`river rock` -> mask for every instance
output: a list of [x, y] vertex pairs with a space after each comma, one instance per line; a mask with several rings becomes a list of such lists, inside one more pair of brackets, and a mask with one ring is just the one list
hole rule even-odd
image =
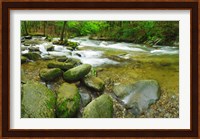
[[65, 71], [69, 69], [73, 68], [74, 65], [70, 63], [58, 62], [51, 62], [48, 64], [48, 68], [59, 68]]
[[57, 61], [60, 62], [65, 62], [68, 58], [65, 56], [57, 58]]
[[27, 82], [26, 75], [25, 77], [25, 72], [21, 67], [21, 83], [23, 83], [23, 84]]
[[76, 66], [81, 65], [83, 63], [79, 60], [81, 59], [72, 58], [68, 58], [68, 60], [67, 58], [65, 62], [70, 63], [71, 63]]
[[56, 101], [54, 92], [53, 92], [44, 85], [38, 82], [34, 82], [32, 81], [30, 82], [25, 83], [27, 84], [22, 85], [22, 89], [21, 104], [21, 114], [22, 118], [54, 118], [55, 116], [55, 103]]
[[78, 91], [78, 89], [74, 84], [64, 83], [60, 86], [60, 87], [57, 92], [58, 93], [57, 100], [57, 112], [56, 110], [57, 117], [61, 118], [72, 117], [75, 115], [79, 108], [80, 104], [80, 95]]
[[29, 60], [35, 60], [33, 61], [40, 59], [41, 57], [38, 53], [31, 52], [23, 54], [23, 56], [27, 57]]
[[113, 116], [113, 102], [111, 97], [107, 94], [104, 94], [99, 97], [95, 99], [86, 106], [83, 112], [83, 117], [86, 118], [112, 118]]
[[28, 47], [23, 45], [21, 45], [21, 51], [27, 50]]
[[21, 56], [21, 64], [25, 63], [27, 60], [28, 59], [24, 56]]
[[30, 46], [29, 48], [28, 46], [29, 51], [33, 52], [34, 51], [39, 51], [39, 47]]
[[93, 76], [88, 76], [84, 78], [83, 81], [86, 86], [96, 91], [103, 91], [105, 87], [105, 85], [104, 81], [97, 77]]
[[46, 69], [41, 69], [40, 72], [39, 77], [40, 75], [40, 78], [44, 81], [52, 81], [62, 75], [62, 70], [58, 68], [48, 69], [44, 68]]
[[71, 82], [80, 80], [81, 79], [90, 72], [92, 66], [88, 64], [82, 64], [82, 65], [75, 67], [71, 69], [70, 69], [63, 74], [64, 81], [65, 80]]
[[125, 85], [123, 84], [115, 86], [113, 90], [116, 96], [123, 101], [123, 102], [126, 106], [127, 109], [131, 109], [131, 111], [134, 115], [138, 115], [142, 113], [144, 111], [152, 104], [156, 102], [160, 97], [160, 87], [157, 81], [153, 80], [142, 80], [132, 84]]
[[81, 96], [81, 101], [83, 108], [85, 106], [90, 102], [91, 102], [92, 99], [90, 90], [89, 90], [84, 87], [79, 87], [79, 92]]
[[44, 46], [47, 51], [53, 51], [54, 50], [54, 46], [52, 45], [47, 45], [45, 46]]
[[26, 39], [32, 39], [32, 36], [28, 36], [30, 35], [23, 37]]
[[54, 59], [54, 57], [50, 55], [46, 55], [42, 56], [42, 59], [45, 60], [50, 60]]

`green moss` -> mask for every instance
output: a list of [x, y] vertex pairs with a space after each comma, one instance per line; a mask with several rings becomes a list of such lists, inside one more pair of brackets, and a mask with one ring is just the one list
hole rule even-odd
[[73, 48], [74, 51], [77, 47], [78, 45], [78, 43], [77, 42], [73, 42], [67, 41], [69, 42], [63, 43], [66, 45], [72, 48]]
[[22, 55], [26, 57], [30, 60], [35, 60], [33, 61], [40, 59], [42, 57], [37, 53], [30, 52]]
[[55, 108], [55, 96], [54, 92], [53, 92], [44, 85], [38, 82], [28, 81], [30, 82], [28, 82], [22, 86], [22, 94], [21, 101], [22, 99], [21, 108], [21, 115], [23, 119], [23, 117], [34, 118], [54, 118], [55, 116], [55, 112], [54, 114]]
[[24, 56], [21, 56], [21, 64], [25, 63], [27, 60], [28, 59]]
[[39, 76], [40, 74], [41, 79], [45, 81], [52, 81], [56, 78], [62, 75], [62, 73], [61, 69], [57, 68], [52, 68], [54, 69], [43, 69], [41, 70]]
[[107, 94], [103, 94], [103, 95], [95, 99], [86, 106], [83, 113], [83, 117], [86, 118], [112, 118], [113, 116], [113, 102], [111, 97]]
[[87, 64], [83, 64], [79, 66], [78, 66], [67, 71], [63, 74], [63, 76], [64, 80], [72, 82], [70, 81], [77, 81], [79, 80], [89, 73], [91, 69], [91, 65]]
[[87, 76], [89, 77], [85, 77], [83, 80], [84, 84], [88, 87], [96, 91], [103, 91], [103, 90], [105, 86], [105, 85], [104, 81], [97, 77], [93, 76]]
[[59, 88], [57, 92], [58, 92], [57, 103], [57, 109], [56, 111], [57, 117], [61, 118], [72, 117], [74, 116], [79, 108], [80, 102], [80, 95], [78, 91], [78, 88], [73, 84], [63, 83], [60, 88]]
[[48, 68], [59, 68], [63, 70], [67, 70], [73, 68], [74, 65], [70, 63], [58, 62], [51, 62], [48, 64]]

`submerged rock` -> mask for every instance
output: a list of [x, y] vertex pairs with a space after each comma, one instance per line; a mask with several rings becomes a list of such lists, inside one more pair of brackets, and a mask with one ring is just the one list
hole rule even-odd
[[104, 81], [97, 77], [93, 76], [88, 76], [84, 78], [83, 81], [86, 86], [96, 91], [103, 91], [105, 87], [105, 85]]
[[27, 60], [28, 59], [24, 56], [21, 56], [21, 64], [25, 63]]
[[65, 83], [64, 82], [58, 90], [57, 93], [58, 93], [57, 100], [57, 108], [56, 113], [57, 117], [61, 118], [72, 117], [75, 115], [79, 108], [80, 104], [80, 95], [78, 91], [78, 88], [73, 84]]
[[62, 75], [62, 70], [58, 68], [55, 68], [51, 69], [44, 69], [40, 70], [40, 74], [39, 75], [42, 80], [47, 81], [52, 81], [58, 77]]
[[74, 68], [70, 69], [63, 74], [63, 76], [64, 80], [72, 82], [73, 81], [77, 81], [81, 79], [90, 72], [91, 68], [91, 65], [87, 64], [83, 64]]
[[59, 62], [51, 62], [48, 64], [48, 68], [59, 68], [66, 71], [67, 70], [73, 68], [73, 64], [69, 63]]
[[44, 46], [47, 51], [53, 51], [54, 50], [54, 46], [52, 45], [47, 45], [45, 46]]
[[22, 55], [26, 57], [30, 60], [35, 60], [33, 61], [40, 59], [41, 57], [38, 53], [30, 52]]
[[86, 106], [83, 113], [83, 117], [86, 118], [112, 118], [113, 116], [113, 102], [111, 97], [107, 94], [104, 94], [99, 97], [95, 99]]
[[33, 81], [29, 82], [25, 83], [27, 84], [22, 85], [22, 89], [21, 104], [21, 114], [22, 118], [54, 118], [55, 116], [55, 96], [54, 92], [53, 92], [44, 85], [38, 82], [34, 82]]
[[121, 85], [115, 86], [113, 90], [114, 90], [115, 95], [120, 99], [121, 99], [126, 106], [127, 109], [131, 109], [131, 111], [134, 115], [138, 115], [142, 113], [144, 111], [152, 104], [156, 102], [160, 97], [160, 87], [157, 81], [153, 80], [142, 80], [135, 83], [136, 84]]

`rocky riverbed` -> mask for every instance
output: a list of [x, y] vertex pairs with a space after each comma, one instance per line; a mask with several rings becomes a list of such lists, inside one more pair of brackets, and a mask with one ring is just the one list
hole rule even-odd
[[21, 87], [22, 93], [21, 116], [33, 118], [55, 118], [64, 117], [68, 118], [72, 117], [83, 118], [155, 118], [179, 118], [179, 51], [177, 47], [167, 46], [155, 46], [150, 48], [142, 45], [120, 42], [105, 41], [91, 40], [86, 37], [69, 39], [67, 43], [61, 43], [55, 38], [50, 42], [43, 37], [28, 37], [23, 39], [21, 46]]

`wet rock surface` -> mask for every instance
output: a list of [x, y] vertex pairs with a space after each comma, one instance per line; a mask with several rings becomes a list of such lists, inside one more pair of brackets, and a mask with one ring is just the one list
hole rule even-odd
[[119, 97], [126, 107], [128, 109], [135, 115], [139, 115], [147, 109], [150, 105], [154, 103], [159, 99], [160, 95], [160, 87], [157, 81], [153, 80], [142, 80], [133, 84], [125, 85], [121, 85], [115, 86], [114, 91], [115, 95]]
[[96, 91], [103, 91], [105, 87], [105, 85], [104, 81], [97, 77], [93, 76], [88, 76], [84, 78], [83, 81], [86, 86]]
[[60, 86], [60, 87], [57, 92], [57, 99], [56, 112], [56, 116], [60, 118], [74, 117], [73, 116], [75, 115], [79, 108], [80, 104], [80, 95], [78, 91], [78, 89], [74, 84], [64, 83]]
[[38, 82], [37, 82], [30, 81], [23, 85], [22, 86], [22, 95], [21, 99], [22, 103], [21, 106], [22, 106], [21, 110], [21, 114], [23, 118], [54, 118], [55, 116], [55, 104], [56, 100], [54, 92], [53, 92], [44, 85]]
[[63, 74], [64, 81], [65, 80], [70, 82], [74, 81], [77, 81], [81, 79], [90, 72], [91, 68], [91, 65], [87, 64], [83, 64], [79, 66], [78, 66], [67, 71]]
[[99, 97], [95, 99], [86, 106], [83, 112], [83, 117], [86, 118], [112, 118], [113, 116], [113, 102], [111, 98], [108, 94], [104, 94]]

